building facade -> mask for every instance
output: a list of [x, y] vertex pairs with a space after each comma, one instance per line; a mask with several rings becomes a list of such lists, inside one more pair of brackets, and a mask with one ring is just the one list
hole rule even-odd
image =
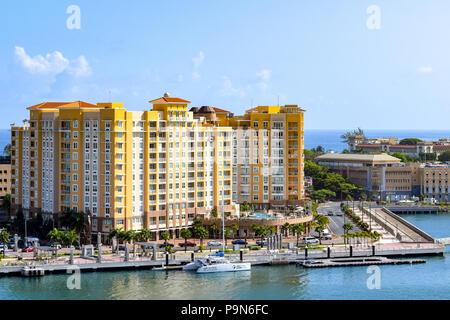
[[305, 197], [304, 184], [304, 158], [303, 154], [304, 146], [304, 126], [303, 119], [304, 110], [296, 105], [286, 105], [284, 106], [260, 106], [247, 110], [243, 116], [235, 116], [230, 113], [226, 114], [220, 108], [216, 115], [216, 121], [219, 125], [233, 128], [233, 142], [232, 146], [233, 166], [233, 201], [240, 203], [250, 203], [256, 209], [282, 209], [289, 205], [302, 205]]
[[412, 197], [418, 197], [422, 196], [428, 199], [434, 199], [438, 201], [446, 202], [450, 201], [449, 194], [449, 188], [450, 164], [442, 163], [434, 163], [422, 164], [417, 162], [413, 163], [401, 163], [400, 159], [384, 154], [367, 155], [355, 154], [325, 154], [316, 158], [319, 164], [329, 167], [332, 171], [336, 172], [349, 179], [349, 181], [361, 187], [365, 193], [375, 195], [377, 199], [395, 201], [408, 199]]
[[31, 118], [22, 126], [11, 126], [11, 212], [23, 211], [27, 218], [40, 213], [45, 217], [54, 218], [67, 209], [88, 213], [91, 232], [106, 234], [113, 228], [128, 230], [150, 229], [157, 240], [161, 231], [169, 231], [172, 237], [178, 237], [181, 229], [191, 226], [196, 215], [208, 216], [212, 210], [229, 215], [238, 213], [237, 203], [249, 202], [265, 208], [300, 202], [303, 198], [303, 110], [295, 106], [273, 107], [260, 107], [250, 110], [243, 116], [237, 117], [225, 110], [211, 107], [188, 111], [189, 101], [165, 95], [150, 102], [153, 109], [145, 111], [126, 111], [121, 103], [52, 102], [46, 102], [28, 108]]
[[430, 199], [434, 199], [440, 202], [450, 202], [450, 164], [425, 164], [420, 167], [420, 185], [421, 193], [425, 198]]

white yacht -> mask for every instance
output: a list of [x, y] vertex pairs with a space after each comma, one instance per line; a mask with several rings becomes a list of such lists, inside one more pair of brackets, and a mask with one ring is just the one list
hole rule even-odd
[[240, 271], [247, 271], [251, 270], [251, 263], [236, 262], [232, 262], [224, 257], [225, 248], [224, 229], [224, 213], [222, 209], [222, 231], [223, 237], [222, 248], [222, 252], [215, 254], [211, 255], [204, 259], [198, 259], [184, 266], [182, 270], [185, 271], [195, 271], [198, 273], [229, 272]]

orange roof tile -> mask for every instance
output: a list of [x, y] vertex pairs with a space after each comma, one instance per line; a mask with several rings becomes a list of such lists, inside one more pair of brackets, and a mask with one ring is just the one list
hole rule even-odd
[[75, 102], [46, 102], [32, 106], [27, 108], [28, 110], [39, 109], [49, 109], [70, 108], [100, 108], [96, 105], [81, 101], [77, 101]]
[[222, 109], [214, 107], [213, 108], [216, 113], [218, 112], [221, 113], [229, 113], [229, 111]]
[[163, 97], [159, 98], [148, 102], [151, 103], [155, 104], [158, 103], [191, 103], [190, 101], [179, 98], [173, 97]]

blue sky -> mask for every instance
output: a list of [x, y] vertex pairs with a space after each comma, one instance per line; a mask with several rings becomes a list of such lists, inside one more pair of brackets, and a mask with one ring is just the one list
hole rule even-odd
[[[190, 100], [193, 106], [210, 105], [227, 109], [239, 115], [252, 105], [291, 104], [298, 104], [306, 109], [305, 129], [352, 129], [359, 127], [366, 129], [449, 129], [450, 101], [450, 46], [447, 38], [450, 28], [450, 2], [445, 0], [371, 1], [358, 0], [350, 1], [270, 1], [264, 0], [228, 1], [174, 1], [121, 1], [41, 0], [37, 1], [9, 1], [2, 4], [0, 26], [2, 40], [0, 44], [0, 110], [4, 116], [0, 117], [0, 128], [9, 128], [10, 123], [20, 123], [27, 115], [26, 107], [45, 101], [64, 101], [81, 100], [93, 103], [109, 101], [122, 102], [129, 111], [149, 109], [148, 101], [161, 96], [165, 92]], [[80, 29], [68, 29], [66, 23], [71, 14], [65, 13], [70, 4], [80, 7]], [[375, 4], [380, 10], [380, 29], [369, 29], [365, 23], [372, 16], [366, 9]]]

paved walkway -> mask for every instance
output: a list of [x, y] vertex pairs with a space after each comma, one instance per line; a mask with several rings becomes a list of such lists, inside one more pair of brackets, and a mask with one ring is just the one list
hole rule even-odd
[[371, 229], [383, 235], [382, 236], [382, 237], [377, 243], [383, 244], [390, 243], [399, 243], [400, 241], [396, 239], [395, 235], [391, 234], [372, 219], [371, 223], [369, 217], [365, 214], [363, 214], [361, 210], [359, 208], [355, 208], [354, 213], [358, 216], [363, 219], [363, 221], [369, 224], [370, 221]]

